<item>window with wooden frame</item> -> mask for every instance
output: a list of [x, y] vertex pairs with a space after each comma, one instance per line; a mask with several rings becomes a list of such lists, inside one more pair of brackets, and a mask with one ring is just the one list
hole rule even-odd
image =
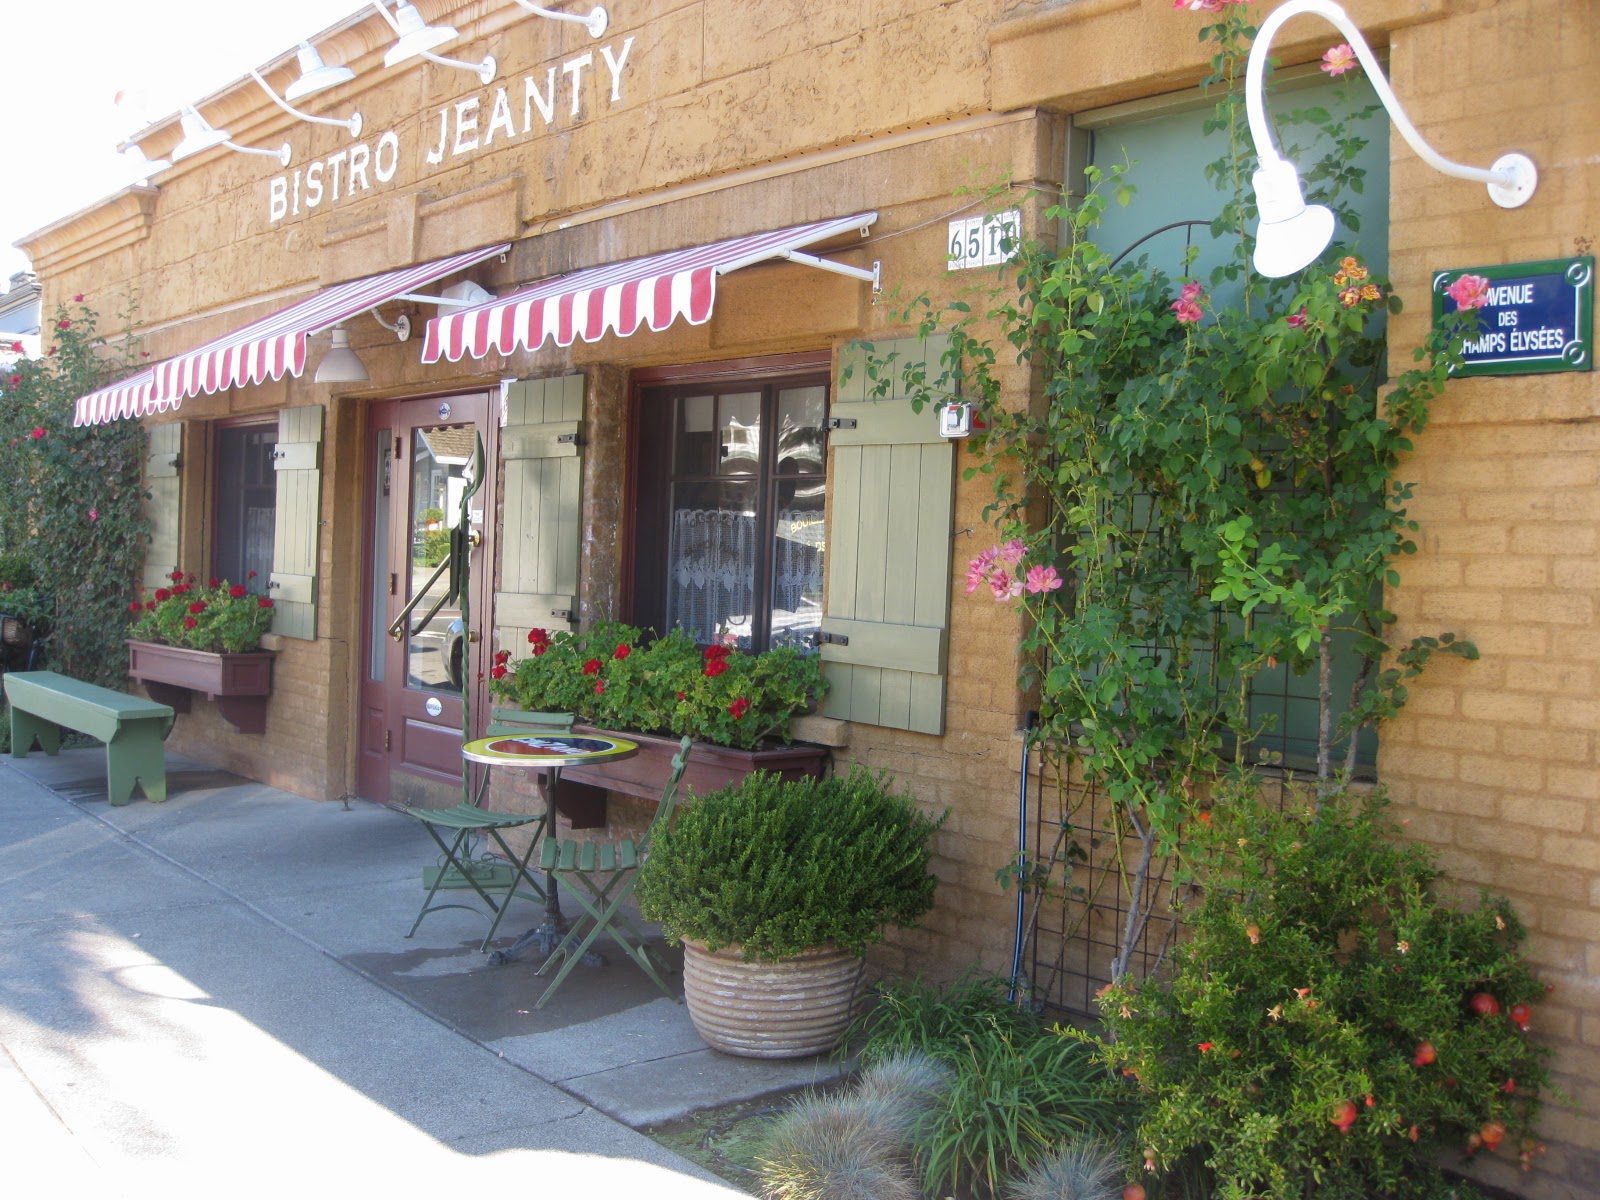
[[213, 574], [264, 596], [273, 566], [277, 511], [277, 484], [272, 453], [279, 438], [279, 424], [275, 414], [267, 420], [224, 424], [214, 430], [214, 494], [212, 554]]
[[682, 627], [702, 645], [720, 644], [754, 652], [785, 644], [813, 648], [821, 627], [825, 562], [826, 422], [830, 396], [829, 359], [826, 353], [640, 373], [634, 385], [635, 456], [631, 609], [634, 623], [660, 631]]

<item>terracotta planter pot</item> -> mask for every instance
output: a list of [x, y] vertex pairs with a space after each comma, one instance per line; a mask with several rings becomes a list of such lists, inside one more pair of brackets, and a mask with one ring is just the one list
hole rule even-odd
[[[757, 770], [773, 772], [788, 780], [818, 775], [829, 750], [820, 746], [797, 745], [761, 750], [742, 750], [696, 742], [692, 749], [683, 782], [686, 793], [702, 795], [741, 780]], [[670, 770], [670, 760], [677, 751], [680, 739], [627, 731], [618, 731], [614, 734], [640, 744], [640, 754], [630, 759], [597, 767], [565, 769], [561, 778], [650, 799], [659, 799]], [[610, 732], [579, 724], [578, 732]]]
[[222, 715], [242, 733], [264, 733], [267, 702], [271, 689], [274, 654], [270, 650], [231, 654], [201, 651], [130, 639], [126, 643], [129, 649], [129, 677], [142, 684], [152, 698], [181, 712], [190, 712], [192, 695], [198, 693], [215, 702]]
[[827, 945], [775, 962], [744, 962], [739, 945], [709, 952], [702, 943], [685, 938], [684, 994], [694, 1028], [710, 1047], [735, 1056], [762, 1058], [791, 1058], [812, 1056], [830, 1052], [843, 1036], [856, 1010], [864, 959]]

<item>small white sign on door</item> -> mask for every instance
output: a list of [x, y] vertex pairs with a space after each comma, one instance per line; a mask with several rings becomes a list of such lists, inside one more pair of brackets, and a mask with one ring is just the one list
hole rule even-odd
[[998, 265], [1016, 258], [1021, 231], [1019, 209], [992, 215], [950, 220], [947, 247], [948, 260], [947, 269], [953, 271]]

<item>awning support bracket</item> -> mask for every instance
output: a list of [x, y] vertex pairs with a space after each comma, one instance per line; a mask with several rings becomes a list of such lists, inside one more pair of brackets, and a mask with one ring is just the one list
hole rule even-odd
[[799, 264], [810, 266], [870, 283], [874, 294], [881, 293], [881, 261], [874, 260], [870, 270], [822, 258], [793, 249], [780, 252], [780, 257]]

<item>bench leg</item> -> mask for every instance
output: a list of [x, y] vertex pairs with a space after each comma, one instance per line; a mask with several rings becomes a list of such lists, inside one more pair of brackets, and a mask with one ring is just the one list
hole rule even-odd
[[163, 802], [167, 797], [164, 752], [159, 726], [150, 722], [142, 722], [133, 728], [125, 727], [107, 746], [108, 797], [112, 805], [123, 805], [129, 803], [136, 782], [142, 786], [147, 799], [152, 802]]
[[61, 732], [59, 726], [33, 714], [22, 711], [13, 704], [10, 710], [11, 755], [21, 759], [30, 753], [36, 739], [47, 755], [55, 755], [59, 752]]

